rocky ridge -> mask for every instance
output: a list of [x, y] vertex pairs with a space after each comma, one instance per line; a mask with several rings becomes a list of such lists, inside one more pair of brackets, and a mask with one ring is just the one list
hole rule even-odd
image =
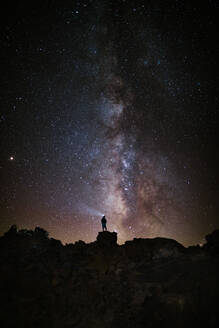
[[186, 248], [174, 240], [165, 238], [143, 239], [135, 239], [122, 245], [117, 245], [117, 233], [105, 231], [99, 233], [95, 242], [87, 244], [81, 241], [63, 246], [60, 241], [48, 237], [48, 233], [44, 229], [37, 227], [33, 230], [17, 230], [16, 226], [12, 226], [8, 232], [0, 238], [0, 327], [42, 328], [46, 327], [63, 328], [99, 328], [119, 328], [168, 327], [218, 327], [219, 319], [218, 309], [219, 289], [218, 277], [219, 273], [219, 229], [206, 237], [207, 243], [201, 247], [195, 246]]

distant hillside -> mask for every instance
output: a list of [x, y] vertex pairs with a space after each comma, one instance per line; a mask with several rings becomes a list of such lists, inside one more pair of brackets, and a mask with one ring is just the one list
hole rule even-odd
[[175, 240], [163, 238], [145, 239], [135, 239], [122, 245], [117, 245], [117, 234], [113, 232], [99, 232], [96, 242], [88, 244], [81, 241], [63, 246], [60, 241], [48, 237], [48, 233], [44, 229], [37, 227], [34, 231], [28, 230], [17, 230], [16, 226], [12, 226], [8, 232], [0, 239], [0, 327], [44, 328], [134, 328], [167, 327], [219, 327], [219, 313], [218, 309], [219, 295], [219, 229], [206, 237], [207, 242], [203, 247], [195, 246], [185, 248]]

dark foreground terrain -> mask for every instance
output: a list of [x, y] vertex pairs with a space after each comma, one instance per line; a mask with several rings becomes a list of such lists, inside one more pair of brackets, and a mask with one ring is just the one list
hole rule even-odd
[[193, 327], [219, 327], [219, 229], [206, 237], [207, 243], [202, 247], [197, 246], [185, 248], [174, 240], [162, 238], [148, 239], [135, 239], [118, 246], [116, 233], [100, 232], [95, 242], [87, 244], [81, 241], [63, 246], [61, 242], [48, 237], [47, 231], [37, 227], [34, 231], [22, 230], [18, 231], [13, 225], [10, 230], [0, 239], [0, 327], [45, 328], [43, 327], [60, 328], [108, 328]]

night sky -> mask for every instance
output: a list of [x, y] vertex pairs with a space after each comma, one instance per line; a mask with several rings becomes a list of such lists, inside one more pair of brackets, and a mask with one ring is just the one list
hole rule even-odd
[[0, 89], [0, 234], [5, 233], [13, 223], [20, 228], [34, 229], [37, 225], [49, 231], [51, 237], [59, 239], [64, 243], [74, 242], [79, 239], [89, 242], [94, 241], [101, 228], [100, 219], [104, 213], [108, 221], [108, 230], [118, 232], [119, 243], [138, 237], [148, 238], [159, 237], [173, 238], [185, 245], [203, 243], [205, 235], [219, 227], [218, 206], [218, 74], [218, 11], [219, 5], [217, 1], [200, 1], [197, 6], [191, 1], [121, 1], [92, 0], [76, 1], [41, 0], [27, 1], [1, 3], [0, 62], [1, 66]]

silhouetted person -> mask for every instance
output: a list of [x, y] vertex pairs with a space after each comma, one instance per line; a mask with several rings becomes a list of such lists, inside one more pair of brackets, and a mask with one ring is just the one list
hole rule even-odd
[[107, 232], [107, 228], [106, 225], [107, 221], [105, 217], [104, 215], [101, 220], [103, 232], [105, 229]]

